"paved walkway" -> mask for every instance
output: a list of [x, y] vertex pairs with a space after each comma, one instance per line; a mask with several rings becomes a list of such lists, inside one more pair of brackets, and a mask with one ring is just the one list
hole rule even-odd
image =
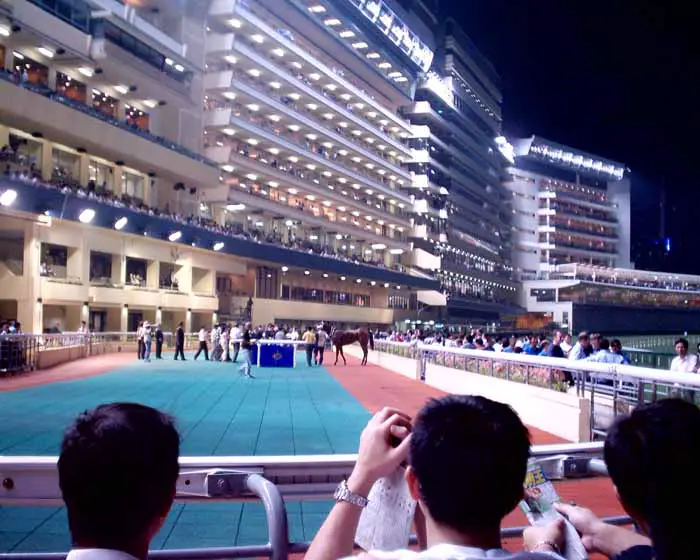
[[[169, 359], [148, 364], [136, 362], [130, 354], [117, 354], [86, 359], [22, 377], [0, 380], [0, 454], [57, 454], [62, 431], [78, 412], [102, 402], [125, 400], [145, 403], [176, 415], [183, 438], [182, 451], [184, 455], [225, 455], [347, 453], [356, 451], [358, 436], [372, 412], [388, 404], [415, 414], [426, 399], [442, 395], [439, 391], [374, 366], [360, 367], [357, 359], [348, 356], [348, 366], [286, 370], [269, 369], [257, 371], [258, 379], [246, 381], [235, 372], [235, 366], [201, 361], [175, 362]], [[264, 514], [259, 504], [197, 504], [176, 506], [153, 544], [155, 548], [166, 548], [260, 543], [266, 540]], [[69, 545], [63, 508], [10, 508], [0, 508], [0, 551], [26, 552], [66, 549]], [[608, 480], [588, 480], [558, 485], [563, 498], [591, 507], [603, 515], [621, 514]], [[327, 502], [289, 502], [291, 540], [311, 540], [331, 505]], [[550, 434], [532, 429], [534, 443], [560, 441]], [[525, 524], [523, 516], [516, 511], [507, 521], [506, 526]]]

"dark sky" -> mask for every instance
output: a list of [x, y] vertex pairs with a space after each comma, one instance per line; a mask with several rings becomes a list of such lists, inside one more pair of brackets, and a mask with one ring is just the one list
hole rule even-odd
[[700, 229], [700, 106], [700, 64], [692, 52], [700, 52], [695, 11], [675, 1], [623, 0], [447, 0], [444, 4], [461, 23], [483, 53], [493, 62], [502, 80], [505, 131], [511, 135], [537, 135], [625, 163], [632, 169], [633, 243], [639, 244], [659, 234], [661, 190], [667, 191], [666, 234], [673, 239], [670, 256], [650, 258], [647, 251], [634, 255], [641, 267], [700, 274], [700, 255], [695, 256], [695, 239]]

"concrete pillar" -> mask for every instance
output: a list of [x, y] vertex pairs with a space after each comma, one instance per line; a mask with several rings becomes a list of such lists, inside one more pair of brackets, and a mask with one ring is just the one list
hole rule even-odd
[[127, 332], [128, 328], [128, 307], [126, 304], [122, 307], [121, 312], [120, 321], [119, 332]]
[[3, 66], [6, 69], [14, 71], [14, 58], [13, 49], [6, 45]]
[[159, 288], [159, 275], [160, 265], [159, 261], [155, 260], [151, 261], [149, 259], [147, 267], [147, 274], [146, 285], [150, 288]]
[[43, 303], [29, 298], [21, 300], [17, 302], [17, 320], [20, 322], [22, 330], [27, 333], [41, 334], [43, 330]]
[[0, 125], [0, 148], [4, 147], [9, 145], [9, 142], [10, 132], [8, 127]]
[[163, 314], [162, 309], [161, 307], [157, 307], [155, 315], [155, 323], [158, 324], [162, 324], [163, 320]]
[[41, 141], [41, 153], [40, 162], [42, 178], [46, 181], [49, 181], [51, 178], [53, 168], [53, 164], [52, 149], [50, 143], [46, 141]]
[[85, 251], [82, 247], [69, 247], [68, 250], [67, 269], [66, 273], [69, 278], [79, 278], [82, 282], [86, 282], [86, 274], [89, 274], [89, 258], [86, 266]]
[[85, 154], [81, 154], [79, 158], [78, 168], [78, 172], [77, 176], [81, 185], [86, 187], [89, 181], [89, 169], [90, 159], [89, 155]]
[[190, 293], [193, 291], [192, 266], [190, 262], [186, 262], [176, 270], [175, 276], [178, 282], [179, 291], [183, 293]]
[[186, 333], [188, 333], [192, 332], [192, 313], [191, 309], [187, 309], [184, 328]]
[[112, 283], [116, 284], [121, 285], [125, 284], [126, 276], [126, 272], [125, 259], [122, 255], [112, 254], [112, 272], [111, 279]]
[[88, 302], [84, 302], [81, 306], [81, 313], [80, 320], [85, 322], [85, 323], [89, 325], [89, 317], [90, 311]]
[[55, 67], [53, 67], [49, 66], [48, 71], [48, 86], [51, 90], [56, 91], [57, 75], [57, 71]]

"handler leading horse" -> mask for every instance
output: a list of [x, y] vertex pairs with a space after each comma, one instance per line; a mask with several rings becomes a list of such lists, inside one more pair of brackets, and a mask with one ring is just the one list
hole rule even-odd
[[363, 352], [363, 357], [361, 363], [363, 366], [367, 364], [368, 352], [368, 348], [374, 350], [374, 341], [372, 333], [365, 328], [358, 328], [360, 329], [346, 331], [338, 330], [333, 331], [331, 338], [332, 343], [335, 347], [336, 351], [336, 356], [335, 365], [337, 365], [339, 356], [343, 358], [344, 365], [347, 365], [346, 359], [343, 352], [343, 346], [359, 342]]

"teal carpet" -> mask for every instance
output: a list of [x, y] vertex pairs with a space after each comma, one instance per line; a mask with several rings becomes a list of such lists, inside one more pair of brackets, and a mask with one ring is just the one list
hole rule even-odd
[[[175, 362], [168, 358], [151, 364], [137, 363], [94, 378], [59, 383], [0, 394], [0, 455], [54, 455], [58, 453], [63, 431], [79, 412], [105, 402], [128, 401], [146, 404], [172, 414], [182, 435], [182, 455], [278, 455], [352, 453], [356, 451], [359, 435], [370, 414], [323, 368], [271, 369], [254, 369], [255, 380], [244, 379], [237, 373], [237, 365], [199, 361]], [[268, 541], [264, 513], [261, 504], [205, 504], [175, 505], [165, 525], [152, 544], [153, 548], [171, 548], [263, 544]], [[18, 507], [0, 507], [0, 552], [66, 551], [70, 545], [65, 512], [62, 508]], [[288, 506], [291, 541], [311, 540], [330, 508], [329, 502], [290, 502]]]

